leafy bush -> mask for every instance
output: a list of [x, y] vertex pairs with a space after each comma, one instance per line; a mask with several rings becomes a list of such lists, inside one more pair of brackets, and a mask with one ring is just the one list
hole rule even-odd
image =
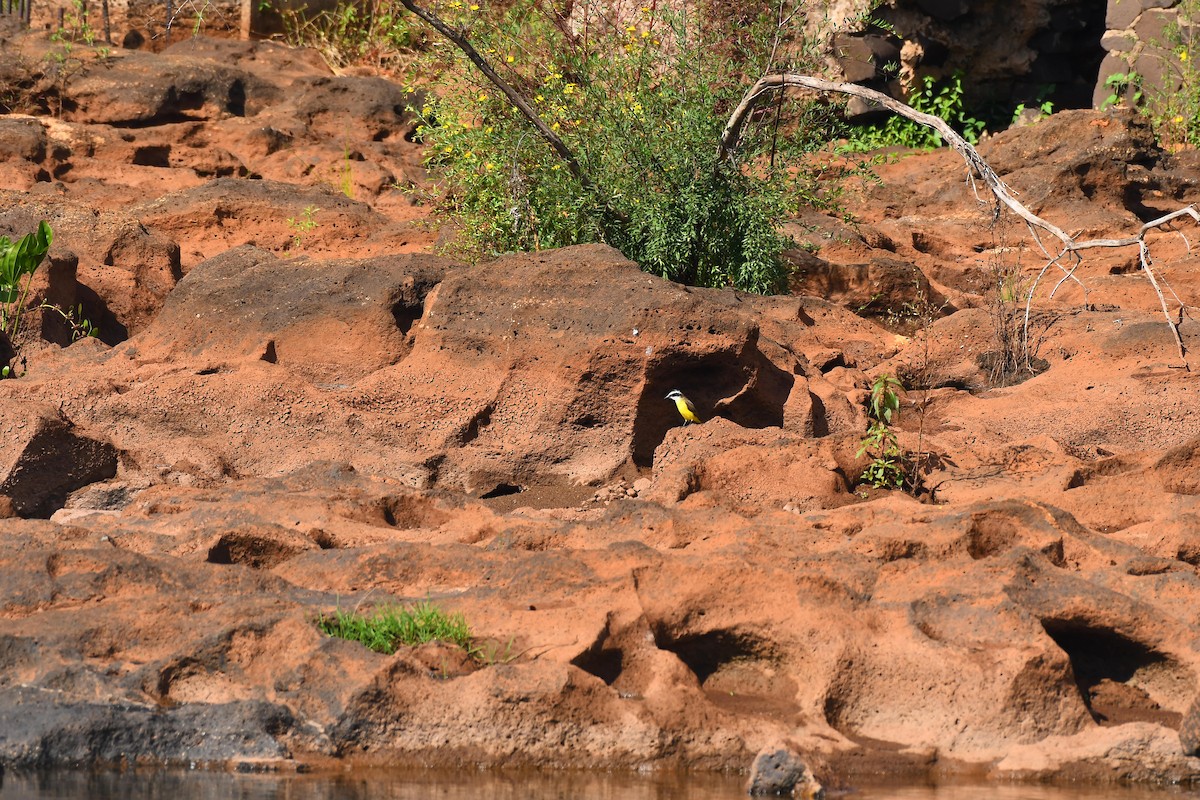
[[[906, 102], [916, 110], [936, 116], [946, 121], [970, 143], [975, 144], [984, 131], [986, 122], [967, 114], [963, 102], [962, 74], [956, 71], [946, 82], [939, 84], [930, 76], [926, 76], [921, 87], [911, 93]], [[869, 150], [892, 146], [920, 149], [938, 148], [944, 145], [941, 135], [932, 129], [905, 118], [893, 115], [882, 123], [858, 126], [851, 131], [848, 148], [855, 151]]]
[[379, 653], [390, 654], [395, 652], [398, 646], [413, 646], [433, 641], [443, 641], [456, 645], [473, 654], [471, 633], [462, 614], [448, 614], [429, 602], [423, 602], [409, 608], [386, 606], [375, 609], [371, 615], [338, 610], [330, 617], [324, 617], [317, 621], [318, 628], [327, 635], [359, 642]]
[[753, 118], [731, 163], [718, 162], [717, 145], [726, 120], [748, 86], [770, 66], [773, 52], [802, 52], [805, 44], [795, 31], [768, 14], [732, 25], [698, 22], [698, 15], [644, 7], [634, 21], [613, 24], [594, 15], [575, 26], [540, 9], [533, 0], [519, 0], [498, 24], [481, 24], [479, 5], [453, 1], [441, 7], [506, 79], [530, 100], [537, 113], [570, 148], [594, 186], [583, 185], [517, 110], [452, 47], [436, 42], [431, 54], [452, 77], [445, 92], [422, 107], [419, 134], [428, 145], [427, 164], [443, 177], [437, 195], [441, 209], [460, 221], [459, 251], [474, 257], [592, 242], [610, 243], [649, 272], [684, 283], [770, 292], [784, 288], [786, 272], [779, 255], [789, 243], [778, 231], [779, 224], [802, 205], [821, 203], [813, 172], [800, 166], [803, 155], [826, 142], [829, 117], [815, 104], [782, 99]]

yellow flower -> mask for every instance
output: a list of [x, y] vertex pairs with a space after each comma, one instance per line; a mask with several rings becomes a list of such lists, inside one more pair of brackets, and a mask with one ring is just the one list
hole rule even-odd
[[494, 166], [493, 162], [489, 162], [491, 161], [485, 163], [485, 169], [489, 171], [493, 170]]
[[535, 102], [543, 102], [545, 97], [541, 94], [537, 94], [535, 97]]
[[1184, 116], [1180, 115], [1174, 118], [1173, 122], [1179, 124], [1177, 123], [1182, 123], [1184, 120]]
[[564, 94], [569, 95], [574, 94], [577, 87], [577, 85], [573, 83], [568, 83], [564, 85], [563, 92]]
[[1188, 50], [1185, 49], [1180, 52], [1179, 56], [1180, 60], [1184, 62], [1188, 61], [1189, 57]]
[[555, 131], [559, 130], [560, 126], [559, 122], [555, 122], [551, 125], [551, 129]]
[[649, 31], [643, 31], [640, 36], [644, 39], [648, 38], [650, 35]]
[[478, 102], [484, 102], [488, 100], [488, 96], [486, 92], [481, 92], [478, 97]]
[[469, 10], [474, 11], [478, 11], [481, 7], [477, 4], [472, 4], [469, 6]]
[[506, 58], [506, 62], [510, 64], [514, 63], [515, 61], [515, 57], [509, 54]]

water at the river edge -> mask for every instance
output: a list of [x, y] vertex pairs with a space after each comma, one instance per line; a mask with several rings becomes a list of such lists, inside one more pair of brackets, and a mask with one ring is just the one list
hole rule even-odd
[[[744, 778], [702, 774], [658, 774], [645, 776], [602, 773], [397, 772], [371, 769], [338, 774], [244, 774], [206, 771], [116, 772], [57, 771], [40, 773], [10, 773], [0, 783], [0, 800], [352, 800], [739, 800], [743, 795]], [[945, 784], [938, 786], [858, 786], [848, 791], [829, 792], [830, 799], [859, 800], [1200, 800], [1200, 791], [1167, 788], [1077, 787], [995, 784]]]

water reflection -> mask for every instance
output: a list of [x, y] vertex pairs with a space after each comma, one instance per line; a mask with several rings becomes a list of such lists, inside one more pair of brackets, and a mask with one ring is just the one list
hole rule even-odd
[[[55, 771], [46, 773], [5, 775], [0, 786], [0, 800], [280, 800], [742, 800], [743, 778], [708, 775], [657, 774], [644, 776], [578, 772], [538, 773], [402, 772], [379, 770], [358, 770], [338, 775], [272, 775], [182, 771], [137, 773]], [[849, 792], [831, 792], [829, 800], [1200, 800], [1200, 792], [1166, 789], [1068, 788], [1033, 785], [974, 785], [926, 786], [860, 786]]]

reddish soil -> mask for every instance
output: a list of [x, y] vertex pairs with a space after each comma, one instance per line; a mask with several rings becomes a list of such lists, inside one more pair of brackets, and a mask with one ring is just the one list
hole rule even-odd
[[[796, 251], [794, 294], [767, 298], [679, 286], [648, 275], [603, 245], [512, 256], [472, 267], [432, 254], [438, 231], [404, 188], [426, 182], [402, 90], [380, 79], [331, 75], [312, 55], [272, 44], [190, 39], [156, 54], [122, 51], [70, 82], [60, 115], [0, 115], [0, 234], [22, 235], [47, 218], [56, 236], [35, 297], [83, 309], [102, 335], [74, 343], [54, 317], [34, 317], [20, 346], [22, 377], [1, 382], [0, 765], [136, 762], [460, 764], [746, 769], [758, 752], [795, 752], [825, 784], [878, 775], [1160, 781], [1199, 779], [1200, 417], [1196, 413], [1200, 324], [1182, 315], [1183, 358], [1130, 248], [1091, 252], [1070, 281], [1051, 300], [1052, 267], [1032, 309], [1038, 371], [996, 380], [995, 270], [1013, 266], [1030, 281], [1045, 262], [1025, 230], [979, 204], [954, 152], [899, 157], [846, 194], [854, 223], [810, 213], [790, 228], [813, 247]], [[1073, 111], [993, 137], [980, 151], [1034, 212], [1083, 237], [1127, 236], [1154, 215], [1200, 200], [1200, 163], [1193, 153], [1164, 154], [1128, 114]], [[334, 610], [427, 600], [466, 616], [486, 657], [480, 664], [441, 644], [381, 655], [319, 633], [313, 620]], [[898, 435], [906, 451], [927, 453], [921, 497], [860, 486], [868, 386], [885, 371], [906, 381]], [[1200, 264], [1177, 233], [1151, 234], [1154, 267], [1189, 305], [1200, 295]], [[0, 74], [14, 79], [46, 45], [42, 39], [0, 33]], [[664, 395], [677, 387], [692, 397], [706, 422], [684, 427]], [[916, 334], [904, 306], [924, 295], [939, 307], [934, 324]], [[27, 80], [29, 101], [49, 91]]]

